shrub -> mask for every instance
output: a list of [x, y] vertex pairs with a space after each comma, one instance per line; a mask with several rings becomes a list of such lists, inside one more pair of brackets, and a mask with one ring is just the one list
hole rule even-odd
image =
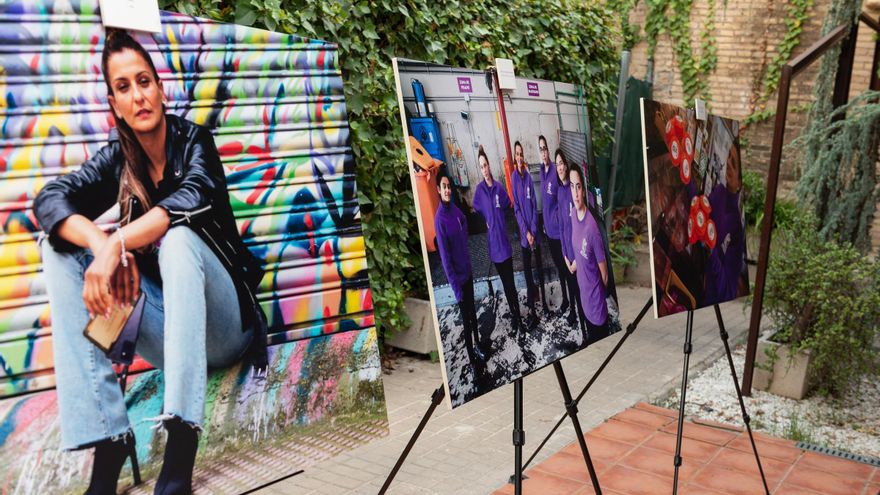
[[[764, 207], [766, 199], [766, 180], [762, 174], [752, 171], [743, 171], [744, 209], [746, 224], [760, 229], [764, 214]], [[778, 197], [774, 209], [774, 229], [790, 229], [794, 224], [799, 213], [799, 208], [797, 202], [791, 199]]]
[[775, 334], [772, 340], [790, 344], [794, 351], [809, 350], [813, 358], [811, 378], [820, 393], [839, 397], [857, 387], [862, 376], [880, 374], [875, 346], [880, 324], [880, 262], [872, 261], [850, 245], [820, 240], [816, 220], [812, 215], [800, 214], [795, 216], [791, 228], [779, 231], [775, 243], [781, 241], [782, 251], [776, 248], [771, 256], [765, 295], [765, 312], [773, 322]]
[[603, 113], [613, 92], [618, 66], [619, 23], [603, 2], [491, 0], [476, 2], [451, 2], [420, 0], [344, 0], [329, 2], [325, 0], [198, 0], [191, 2], [160, 0], [160, 5], [166, 9], [331, 41], [338, 44], [358, 174], [358, 185], [377, 324], [382, 332], [402, 328], [407, 324], [403, 301], [412, 290], [425, 293], [425, 279], [396, 94], [391, 59], [396, 56], [463, 67], [484, 68], [494, 63], [494, 57], [513, 58], [518, 75], [576, 83], [586, 87], [589, 109], [597, 147], [608, 145], [610, 133]]

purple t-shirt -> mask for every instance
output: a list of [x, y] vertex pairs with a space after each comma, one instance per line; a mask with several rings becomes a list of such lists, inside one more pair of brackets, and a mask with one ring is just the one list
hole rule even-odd
[[745, 238], [743, 230], [743, 222], [739, 207], [739, 193], [730, 195], [725, 186], [718, 184], [708, 197], [712, 209], [710, 217], [715, 222], [716, 232], [716, 245], [709, 255], [706, 273], [704, 304], [708, 305], [729, 301], [735, 299], [740, 278], [745, 268]]
[[435, 217], [435, 227], [436, 241], [443, 268], [457, 301], [462, 302], [462, 286], [472, 275], [472, 269], [468, 249], [468, 230], [466, 218], [458, 207], [450, 203], [441, 202]]
[[531, 175], [526, 167], [525, 171], [521, 173], [516, 169], [511, 173], [512, 191], [514, 203], [514, 210], [519, 228], [521, 246], [525, 248], [529, 246], [527, 238], [527, 232], [535, 236], [537, 235], [537, 203], [535, 190]]
[[571, 192], [570, 183], [560, 184], [557, 182], [558, 186], [557, 193], [557, 202], [558, 206], [557, 213], [557, 220], [560, 227], [560, 237], [563, 255], [569, 262], [574, 260], [574, 250], [572, 246], [572, 230], [571, 213], [574, 209]]
[[490, 189], [484, 180], [480, 182], [476, 189], [473, 200], [473, 207], [486, 221], [488, 228], [487, 240], [490, 259], [494, 263], [500, 263], [512, 257], [512, 248], [507, 236], [504, 213], [510, 206], [510, 201], [506, 191], [496, 179]]
[[547, 236], [552, 239], [560, 239], [561, 233], [561, 229], [557, 212], [558, 208], [558, 200], [557, 191], [559, 187], [559, 182], [554, 163], [544, 164], [540, 164], [540, 171], [542, 182], [542, 214], [544, 226], [544, 230]]
[[585, 211], [583, 219], [578, 219], [578, 212], [573, 208], [571, 213], [572, 227], [572, 245], [574, 249], [576, 260], [576, 272], [582, 306], [588, 320], [594, 325], [601, 325], [605, 323], [608, 313], [605, 297], [606, 291], [601, 278], [599, 263], [605, 262], [605, 253], [603, 239], [598, 225], [589, 210]]

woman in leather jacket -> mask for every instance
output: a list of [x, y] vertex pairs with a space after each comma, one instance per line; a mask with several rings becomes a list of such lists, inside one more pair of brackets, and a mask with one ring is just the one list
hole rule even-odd
[[[69, 450], [96, 447], [88, 494], [115, 493], [120, 470], [134, 440], [123, 397], [108, 357], [82, 334], [91, 316], [109, 314], [114, 305], [127, 306], [142, 292], [146, 296], [136, 352], [164, 373], [164, 413], [157, 418], [168, 432], [163, 466], [155, 488], [157, 494], [190, 493], [199, 431], [203, 420], [208, 367], [225, 367], [239, 360], [250, 346], [254, 368], [266, 369], [266, 319], [254, 296], [263, 273], [260, 261], [249, 252], [239, 236], [228, 197], [223, 167], [210, 131], [165, 111], [164, 91], [156, 69], [145, 49], [124, 31], [108, 30], [102, 53], [102, 69], [116, 126], [106, 145], [76, 171], [48, 183], [34, 200], [35, 215], [49, 240], [41, 245], [52, 318], [55, 366], [63, 448]], [[120, 204], [120, 228], [108, 234], [94, 224], [94, 220], [116, 203]]]

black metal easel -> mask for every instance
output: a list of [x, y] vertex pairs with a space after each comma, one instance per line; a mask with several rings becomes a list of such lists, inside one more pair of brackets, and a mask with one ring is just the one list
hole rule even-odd
[[[677, 495], [679, 470], [682, 463], [681, 450], [686, 399], [686, 395], [688, 376], [689, 358], [692, 351], [693, 321], [693, 310], [689, 310], [687, 314], [685, 341], [683, 350], [684, 354], [678, 423], [676, 435], [676, 447], [674, 457], [674, 464], [673, 495]], [[759, 470], [766, 495], [770, 495], [770, 493], [750, 425], [750, 418], [747, 413], [738, 380], [728, 340], [728, 334], [724, 325], [719, 306], [715, 304], [714, 308], [719, 327], [720, 336], [724, 344], [725, 350], [744, 421]]]
[[[653, 297], [648, 300], [634, 321], [628, 325], [622, 338], [621, 338], [574, 400], [565, 399], [567, 404], [572, 404], [575, 408], [580, 401], [597, 379], [628, 338], [635, 330], [642, 319], [653, 304]], [[541, 450], [566, 419], [566, 416], [570, 416], [569, 411], [559, 419], [555, 425], [545, 437], [524, 465], [524, 469], [528, 467]]]
[[[624, 335], [612, 350], [577, 397], [573, 398], [562, 367], [559, 361], [553, 363], [562, 394], [566, 411], [525, 464], [522, 463], [522, 448], [525, 443], [525, 433], [523, 427], [523, 400], [522, 377], [514, 382], [514, 415], [513, 440], [515, 459], [514, 473], [509, 480], [514, 485], [515, 495], [522, 495], [523, 472], [567, 417], [571, 420], [596, 494], [601, 495], [601, 490], [577, 414], [577, 406], [579, 402], [618, 351], [624, 342], [633, 332], [652, 304], [653, 299], [649, 299], [634, 321], [628, 326]], [[441, 403], [446, 393], [442, 385], [432, 393], [431, 403], [385, 481], [378, 494], [385, 494], [437, 406]]]

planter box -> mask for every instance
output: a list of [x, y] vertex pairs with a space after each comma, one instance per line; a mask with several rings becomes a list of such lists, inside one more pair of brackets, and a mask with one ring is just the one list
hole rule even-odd
[[[804, 398], [809, 390], [808, 373], [812, 355], [807, 351], [803, 351], [792, 357], [792, 352], [790, 346], [761, 339], [758, 343], [755, 368], [753, 378], [753, 384], [756, 389], [767, 391], [773, 394], [799, 400]], [[772, 349], [775, 349], [777, 358], [773, 362], [768, 354], [768, 349], [772, 354]], [[772, 366], [772, 370], [766, 369]]]
[[409, 328], [394, 335], [388, 342], [393, 347], [421, 354], [429, 354], [437, 349], [437, 340], [434, 327], [432, 309], [429, 301], [411, 298], [406, 298], [405, 305], [407, 314], [411, 320], [411, 324]]

